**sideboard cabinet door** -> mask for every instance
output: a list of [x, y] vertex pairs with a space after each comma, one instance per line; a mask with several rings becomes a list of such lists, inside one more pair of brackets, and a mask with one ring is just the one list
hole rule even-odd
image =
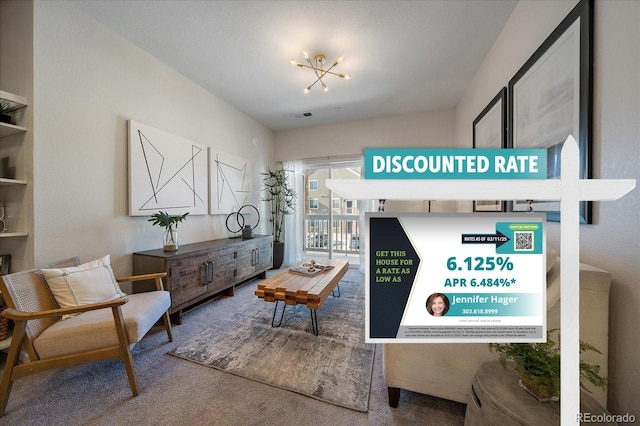
[[272, 267], [272, 241], [269, 239], [253, 239], [249, 240], [244, 240], [238, 247], [236, 264], [237, 268], [236, 282], [240, 282], [265, 271]]

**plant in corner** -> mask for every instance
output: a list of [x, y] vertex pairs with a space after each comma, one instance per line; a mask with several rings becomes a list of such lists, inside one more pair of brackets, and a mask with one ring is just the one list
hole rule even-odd
[[148, 220], [153, 225], [157, 225], [165, 228], [165, 232], [163, 238], [163, 247], [164, 251], [178, 251], [178, 238], [177, 229], [178, 223], [184, 221], [189, 212], [179, 216], [172, 216], [165, 212], [160, 211], [152, 215]]
[[267, 206], [269, 211], [268, 222], [272, 223], [272, 233], [274, 240], [273, 268], [278, 268], [282, 265], [284, 252], [284, 242], [282, 239], [285, 217], [295, 212], [295, 201], [296, 195], [288, 180], [287, 171], [283, 169], [273, 170], [269, 168], [267, 173], [263, 173], [263, 185], [264, 197], [262, 200], [267, 202]]
[[[512, 359], [515, 363], [515, 369], [520, 375], [520, 384], [540, 401], [558, 401], [560, 396], [560, 345], [551, 339], [551, 335], [559, 330], [557, 329], [547, 330], [547, 341], [540, 343], [509, 343], [505, 344], [489, 343], [489, 349], [498, 353], [501, 364], [506, 368], [506, 361]], [[586, 363], [580, 360], [580, 373], [581, 379], [586, 379], [599, 389], [607, 386], [607, 379], [599, 374], [600, 366]], [[587, 351], [601, 352], [590, 344], [580, 340], [580, 353]], [[588, 391], [581, 381], [580, 387]]]

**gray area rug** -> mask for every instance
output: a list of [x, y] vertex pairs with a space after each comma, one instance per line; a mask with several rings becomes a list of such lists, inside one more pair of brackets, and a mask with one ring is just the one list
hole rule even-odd
[[350, 269], [340, 283], [341, 297], [329, 297], [317, 312], [320, 336], [313, 336], [309, 309], [304, 306], [288, 306], [281, 326], [275, 329], [271, 326], [274, 304], [266, 302], [253, 295], [243, 301], [234, 315], [213, 324], [182, 345], [173, 350], [169, 354], [246, 378], [302, 394], [333, 404], [364, 412], [368, 412], [375, 344], [364, 344], [364, 275], [357, 271]]

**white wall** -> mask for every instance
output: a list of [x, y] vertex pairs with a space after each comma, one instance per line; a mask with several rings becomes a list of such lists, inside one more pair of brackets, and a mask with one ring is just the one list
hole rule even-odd
[[[132, 252], [161, 248], [161, 228], [152, 226], [145, 217], [128, 217], [127, 136], [127, 120], [133, 119], [202, 144], [251, 160], [259, 171], [264, 171], [271, 160], [273, 137], [272, 133], [205, 90], [64, 2], [34, 2], [34, 115], [35, 261], [38, 265], [77, 254], [87, 261], [110, 252], [116, 275], [131, 273]], [[191, 216], [179, 226], [180, 244], [226, 237], [225, 216]], [[260, 189], [260, 174], [255, 172], [253, 187]], [[269, 232], [264, 222], [256, 231]], [[254, 146], [253, 137], [258, 139], [258, 147]]]
[[[640, 1], [603, 1], [597, 0], [595, 4], [594, 61], [594, 113], [593, 118], [594, 178], [632, 178], [640, 181], [640, 25]], [[637, 362], [640, 349], [640, 250], [640, 190], [637, 189], [617, 202], [594, 203], [594, 224], [580, 226], [580, 260], [610, 271], [613, 277], [610, 305], [609, 377], [611, 381], [608, 391], [608, 409], [617, 414], [631, 413], [640, 419], [640, 394], [637, 390], [640, 379], [640, 368]], [[520, 1], [457, 108], [456, 129], [458, 147], [472, 146], [472, 122], [478, 114], [518, 70], [527, 59], [578, 2], [573, 0], [560, 2], [538, 1]], [[559, 247], [559, 224], [550, 224], [548, 237], [552, 245]]]
[[306, 159], [319, 157], [347, 155], [361, 155], [364, 148], [375, 147], [448, 147], [453, 145], [455, 141], [455, 110], [443, 110], [431, 112], [393, 117], [388, 117], [317, 127], [276, 132], [275, 137], [274, 160], [279, 161]]

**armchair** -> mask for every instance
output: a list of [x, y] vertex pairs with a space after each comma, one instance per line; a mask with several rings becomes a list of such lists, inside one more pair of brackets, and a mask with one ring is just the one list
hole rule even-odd
[[[138, 396], [138, 390], [131, 349], [162, 317], [169, 341], [173, 340], [168, 311], [171, 303], [169, 293], [163, 290], [162, 279], [167, 273], [158, 273], [119, 278], [116, 282], [133, 282], [154, 279], [156, 284], [156, 291], [134, 294], [100, 302], [61, 308], [47, 282], [41, 268], [1, 276], [0, 289], [8, 306], [1, 314], [14, 321], [13, 335], [0, 387], [0, 417], [4, 414], [13, 382], [21, 378], [48, 370], [81, 363], [112, 359], [122, 359], [133, 396]], [[51, 264], [45, 268], [68, 268], [81, 267], [79, 258], [75, 257]], [[23, 346], [28, 355], [29, 361], [20, 364], [20, 354]]]

